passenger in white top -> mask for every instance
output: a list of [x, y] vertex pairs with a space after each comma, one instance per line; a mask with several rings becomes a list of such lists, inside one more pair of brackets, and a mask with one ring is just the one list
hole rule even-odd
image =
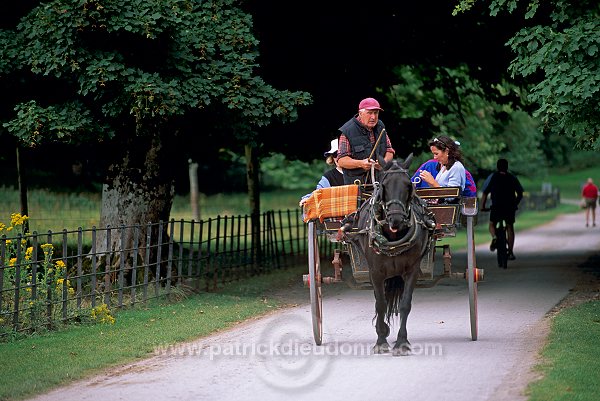
[[459, 144], [455, 141], [447, 136], [438, 136], [429, 142], [430, 149], [435, 160], [439, 161], [441, 168], [434, 178], [430, 172], [423, 170], [419, 171], [419, 177], [424, 181], [428, 183], [430, 187], [448, 187], [452, 186], [459, 187], [464, 190], [466, 182], [466, 175], [464, 166], [462, 162], [462, 154], [459, 148]]

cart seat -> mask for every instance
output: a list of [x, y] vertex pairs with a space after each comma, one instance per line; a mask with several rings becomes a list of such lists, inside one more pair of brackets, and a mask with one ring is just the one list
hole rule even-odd
[[420, 188], [415, 191], [417, 195], [426, 201], [428, 210], [434, 214], [436, 223], [436, 230], [447, 235], [455, 234], [455, 227], [459, 221], [460, 211], [460, 187], [433, 187], [431, 188]]

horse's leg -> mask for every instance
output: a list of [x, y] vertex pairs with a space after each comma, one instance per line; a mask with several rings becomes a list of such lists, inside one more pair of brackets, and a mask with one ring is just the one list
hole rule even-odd
[[373, 282], [375, 299], [376, 319], [376, 325], [377, 341], [373, 349], [373, 353], [375, 354], [388, 353], [390, 347], [387, 341], [390, 331], [389, 325], [385, 321], [385, 314], [387, 306], [384, 290], [384, 279], [374, 282], [377, 280], [372, 280]]
[[407, 330], [406, 325], [408, 316], [411, 310], [412, 298], [414, 288], [416, 284], [417, 273], [416, 271], [410, 275], [405, 282], [405, 286], [400, 301], [399, 309], [400, 319], [400, 326], [395, 344], [392, 351], [392, 355], [397, 356], [403, 356], [410, 355], [411, 349], [407, 336]]

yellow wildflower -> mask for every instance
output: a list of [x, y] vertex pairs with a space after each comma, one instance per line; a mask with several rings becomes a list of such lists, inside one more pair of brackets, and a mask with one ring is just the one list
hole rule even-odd
[[31, 260], [33, 251], [33, 247], [28, 247], [26, 251], [25, 258], [27, 260]]
[[4, 230], [6, 227], [6, 225], [5, 224], [0, 222], [0, 231]]
[[44, 244], [42, 244], [41, 247], [44, 253], [45, 257], [51, 256], [53, 252], [53, 245], [48, 243]]
[[110, 310], [109, 310], [107, 305], [104, 303], [92, 309], [91, 314], [91, 318], [94, 320], [104, 324], [114, 324], [116, 320], [111, 314]]
[[24, 215], [22, 215], [19, 213], [14, 213], [12, 214], [11, 215], [11, 224], [13, 227], [23, 225], [25, 221], [29, 220], [28, 216]]
[[17, 259], [18, 258], [11, 258], [9, 261], [9, 266], [15, 266]]

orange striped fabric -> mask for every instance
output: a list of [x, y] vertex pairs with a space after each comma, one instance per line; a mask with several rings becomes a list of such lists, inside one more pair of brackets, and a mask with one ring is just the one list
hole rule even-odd
[[315, 190], [304, 204], [304, 221], [306, 222], [318, 218], [322, 223], [325, 218], [334, 217], [342, 217], [354, 212], [357, 210], [359, 203], [359, 187], [356, 185], [343, 185]]

